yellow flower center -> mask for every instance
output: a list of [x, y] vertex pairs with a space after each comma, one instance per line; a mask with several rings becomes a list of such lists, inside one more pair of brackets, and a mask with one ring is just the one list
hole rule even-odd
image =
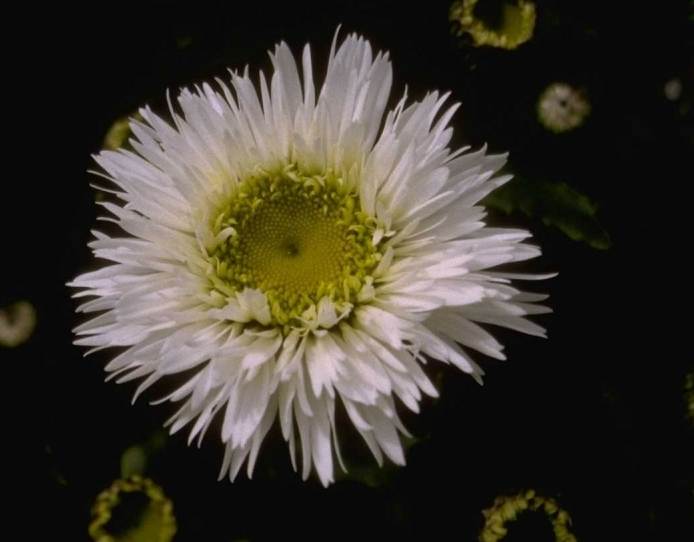
[[290, 166], [277, 173], [252, 176], [243, 182], [225, 209], [218, 215], [212, 232], [216, 237], [225, 231], [230, 232], [211, 254], [219, 278], [236, 291], [248, 288], [260, 290], [267, 296], [274, 326], [299, 325], [301, 314], [326, 296], [345, 311], [354, 305], [365, 280], [375, 268], [381, 256], [373, 241], [378, 228], [375, 220], [361, 212], [357, 190], [346, 188], [340, 178], [333, 175], [305, 175]]

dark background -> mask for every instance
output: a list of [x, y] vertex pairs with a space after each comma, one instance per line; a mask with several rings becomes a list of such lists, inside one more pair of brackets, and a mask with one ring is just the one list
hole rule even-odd
[[[535, 38], [514, 51], [478, 48], [452, 35], [448, 1], [406, 2], [230, 2], [206, 0], [145, 0], [107, 3], [27, 5], [5, 18], [4, 126], [5, 130], [0, 307], [23, 298], [36, 305], [39, 320], [35, 335], [21, 347], [0, 350], [4, 384], [4, 455], [10, 506], [2, 515], [27, 535], [86, 541], [92, 500], [119, 475], [120, 455], [126, 447], [152, 439], [173, 410], [167, 405], [151, 407], [152, 392], [130, 406], [134, 384], [103, 383], [103, 366], [113, 353], [102, 352], [83, 359], [83, 350], [72, 345], [71, 329], [80, 321], [65, 283], [94, 265], [87, 246], [98, 212], [88, 170], [110, 124], [146, 103], [162, 108], [167, 90], [227, 75], [225, 69], [269, 68], [266, 51], [284, 39], [296, 54], [310, 41], [316, 62], [324, 65], [336, 28], [364, 35], [377, 50], [389, 50], [394, 66], [394, 102], [407, 87], [410, 99], [421, 99], [428, 90], [449, 90], [463, 105], [454, 118], [455, 146], [488, 144], [492, 151], [510, 151], [509, 170], [520, 176], [567, 183], [601, 206], [597, 217], [612, 239], [610, 249], [598, 250], [572, 240], [537, 217], [491, 211], [489, 223], [529, 228], [545, 253], [531, 268], [560, 275], [537, 286], [548, 293], [554, 313], [538, 319], [549, 331], [548, 341], [495, 330], [495, 335], [507, 346], [505, 363], [475, 356], [487, 373], [484, 387], [457, 371], [432, 365], [442, 398], [426, 402], [421, 415], [404, 417], [418, 440], [407, 452], [407, 467], [373, 470], [367, 453], [346, 430], [341, 441], [355, 462], [354, 472], [325, 490], [314, 477], [305, 483], [292, 470], [280, 436], [267, 437], [253, 480], [216, 481], [223, 453], [212, 431], [200, 449], [187, 447], [185, 431], [167, 439], [164, 448], [152, 458], [147, 472], [173, 499], [180, 532], [175, 540], [383, 540], [475, 540], [483, 522], [481, 512], [498, 496], [531, 487], [556, 498], [571, 515], [578, 540], [685, 540], [694, 533], [694, 420], [685, 417], [684, 376], [694, 369], [690, 349], [689, 223], [693, 152], [694, 8], [689, 1], [662, 1], [641, 9], [630, 3], [614, 13], [597, 1], [539, 1]], [[559, 79], [586, 89], [593, 111], [584, 127], [556, 136], [536, 123], [535, 105], [542, 88]], [[504, 540], [552, 540], [545, 525], [519, 525]], [[662, 92], [666, 82], [676, 77], [683, 83], [682, 97], [672, 102]]]

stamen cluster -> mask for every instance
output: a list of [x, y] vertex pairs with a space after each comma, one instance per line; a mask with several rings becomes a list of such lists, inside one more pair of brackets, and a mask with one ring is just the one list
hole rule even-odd
[[275, 173], [262, 173], [252, 176], [243, 182], [226, 208], [218, 214], [211, 231], [219, 242], [210, 255], [217, 276], [237, 292], [247, 288], [260, 290], [267, 296], [275, 326], [299, 325], [299, 316], [312, 306], [316, 306], [326, 296], [343, 312], [353, 307], [364, 284], [382, 257], [374, 243], [377, 222], [361, 211], [356, 190], [346, 188], [339, 178], [332, 175], [306, 175], [292, 166]]

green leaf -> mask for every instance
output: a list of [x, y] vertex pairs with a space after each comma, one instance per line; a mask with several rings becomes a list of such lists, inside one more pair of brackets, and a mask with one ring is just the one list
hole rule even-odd
[[574, 241], [582, 241], [597, 249], [608, 249], [611, 245], [610, 237], [596, 218], [598, 205], [565, 183], [556, 183], [547, 181], [529, 180], [522, 177], [515, 178], [483, 199], [486, 206], [498, 209], [509, 214], [515, 211], [519, 211], [530, 217], [540, 218], [545, 225], [556, 227]]

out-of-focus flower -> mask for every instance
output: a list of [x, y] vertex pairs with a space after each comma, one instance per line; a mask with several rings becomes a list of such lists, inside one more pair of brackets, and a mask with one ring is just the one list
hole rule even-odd
[[150, 459], [164, 448], [168, 434], [163, 430], [158, 430], [146, 441], [132, 445], [125, 449], [121, 455], [120, 466], [120, 472], [121, 478], [127, 478], [134, 475], [141, 475], [145, 473]]
[[139, 113], [135, 113], [132, 117], [126, 116], [117, 118], [109, 128], [104, 138], [103, 144], [103, 148], [109, 150], [114, 150], [123, 146], [132, 134], [130, 127], [130, 123], [134, 120], [142, 121], [143, 120]]
[[458, 0], [452, 4], [449, 17], [455, 24], [454, 30], [457, 35], [469, 34], [476, 46], [489, 46], [507, 49], [514, 49], [531, 39], [534, 31], [536, 16], [536, 9], [535, 4], [526, 0]]
[[122, 478], [126, 478], [137, 475], [141, 475], [146, 471], [147, 463], [147, 455], [144, 447], [140, 445], [132, 445], [124, 450], [124, 451], [121, 455], [120, 466], [120, 473]]
[[235, 477], [245, 460], [251, 475], [263, 439], [277, 418], [294, 464], [299, 447], [304, 478], [315, 468], [323, 484], [333, 481], [333, 454], [339, 455], [335, 410], [339, 403], [380, 464], [384, 454], [398, 465], [405, 461], [399, 434], [407, 434], [397, 414], [396, 399], [415, 412], [423, 394], [438, 394], [421, 366], [430, 358], [453, 364], [479, 380], [482, 372], [460, 345], [503, 360], [502, 345], [478, 324], [492, 324], [543, 337], [544, 330], [525, 316], [549, 311], [536, 304], [547, 296], [519, 291], [510, 280], [545, 278], [491, 269], [538, 256], [539, 248], [524, 244], [528, 231], [486, 227], [481, 199], [511, 177], [494, 177], [505, 157], [448, 149], [453, 130], [447, 125], [457, 106], [441, 110], [447, 97], [434, 93], [409, 106], [405, 97], [384, 117], [393, 75], [387, 53], [374, 55], [369, 43], [353, 34], [340, 47], [332, 46], [325, 83], [314, 85], [310, 48], [303, 49], [302, 75], [286, 44], [278, 45], [271, 57], [275, 70], [268, 79], [261, 73], [259, 92], [247, 74], [232, 74], [230, 87], [218, 80], [219, 91], [207, 85], [180, 94], [172, 126], [146, 108], [141, 111], [144, 122], [133, 121], [133, 151], [103, 152], [96, 159], [119, 190], [123, 205], [102, 203], [129, 237], [113, 238], [100, 232], [91, 246], [96, 256], [114, 263], [79, 277], [70, 285], [83, 290], [76, 296], [94, 296], [78, 310], [100, 315], [76, 328], [76, 343], [95, 348], [126, 347], [106, 368], [122, 381], [145, 377], [135, 396], [163, 377], [193, 369], [192, 376], [166, 399], [183, 404], [170, 421], [172, 433], [191, 423], [190, 439], [202, 438], [216, 416], [221, 417], [221, 437], [226, 447], [221, 476]]
[[35, 328], [37, 319], [36, 312], [32, 304], [27, 301], [18, 301], [6, 307], [0, 308], [0, 346], [11, 347], [15, 347], [27, 341], [32, 334]]
[[550, 85], [543, 91], [538, 100], [537, 107], [538, 120], [544, 127], [553, 132], [560, 133], [572, 130], [582, 125], [591, 110], [590, 103], [583, 92], [566, 83], [557, 82]]
[[690, 419], [694, 422], [694, 372], [690, 372], [692, 373], [687, 374], [685, 381], [685, 401], [687, 405], [687, 414]]
[[544, 514], [550, 522], [557, 542], [577, 542], [576, 537], [570, 532], [571, 520], [569, 514], [559, 506], [553, 498], [539, 495], [533, 490], [527, 490], [516, 495], [510, 496], [500, 496], [495, 499], [493, 506], [482, 512], [485, 518], [485, 525], [479, 536], [479, 542], [497, 542], [505, 537], [508, 531], [507, 523], [515, 521], [522, 514], [532, 512]]
[[663, 86], [663, 92], [666, 98], [671, 101], [677, 101], [681, 97], [682, 93], [682, 81], [677, 77], [673, 77], [666, 82]]
[[92, 521], [89, 527], [89, 534], [95, 542], [168, 542], [172, 540], [177, 530], [172, 501], [166, 497], [162, 489], [151, 480], [140, 476], [133, 476], [128, 478], [118, 479], [108, 488], [98, 495], [92, 509]]

